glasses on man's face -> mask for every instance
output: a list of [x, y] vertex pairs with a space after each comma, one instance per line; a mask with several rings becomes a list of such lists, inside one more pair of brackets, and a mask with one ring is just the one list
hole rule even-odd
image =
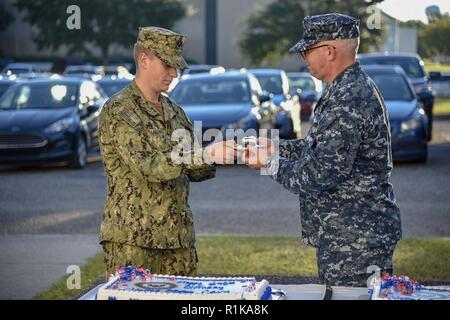
[[313, 50], [321, 47], [329, 46], [334, 48], [335, 50], [336, 48], [336, 47], [332, 45], [328, 44], [322, 44], [324, 45], [315, 46], [317, 47], [312, 47], [300, 52], [300, 55], [302, 59], [305, 59], [308, 53]]

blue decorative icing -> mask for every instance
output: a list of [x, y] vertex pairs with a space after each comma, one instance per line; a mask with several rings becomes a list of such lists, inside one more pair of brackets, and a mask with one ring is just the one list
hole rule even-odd
[[221, 290], [215, 291], [214, 290], [210, 291], [211, 290], [208, 290], [200, 292], [203, 294], [228, 294], [231, 292], [228, 290], [224, 290], [226, 291]]
[[262, 296], [261, 295], [261, 300], [271, 300], [271, 298], [272, 290], [270, 286], [267, 286]]

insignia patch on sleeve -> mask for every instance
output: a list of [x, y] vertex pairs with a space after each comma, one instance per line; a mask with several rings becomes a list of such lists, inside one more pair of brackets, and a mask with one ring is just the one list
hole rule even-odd
[[131, 111], [125, 107], [123, 107], [118, 111], [118, 115], [131, 126], [140, 132], [143, 132], [143, 125], [140, 119]]

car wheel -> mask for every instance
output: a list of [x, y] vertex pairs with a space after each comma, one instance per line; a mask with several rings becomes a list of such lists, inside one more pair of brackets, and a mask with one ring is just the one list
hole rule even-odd
[[85, 167], [87, 162], [87, 148], [86, 143], [84, 137], [80, 134], [76, 145], [74, 150], [73, 157], [71, 162], [71, 166], [72, 168], [81, 169]]

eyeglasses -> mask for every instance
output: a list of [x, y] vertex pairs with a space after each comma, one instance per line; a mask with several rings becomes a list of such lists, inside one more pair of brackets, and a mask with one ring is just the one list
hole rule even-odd
[[312, 47], [300, 52], [301, 53], [299, 53], [302, 59], [305, 59], [308, 52], [314, 49], [326, 46], [334, 47], [332, 48], [336, 49], [336, 47], [332, 45], [328, 44], [322, 44], [324, 45], [315, 46], [317, 47]]

